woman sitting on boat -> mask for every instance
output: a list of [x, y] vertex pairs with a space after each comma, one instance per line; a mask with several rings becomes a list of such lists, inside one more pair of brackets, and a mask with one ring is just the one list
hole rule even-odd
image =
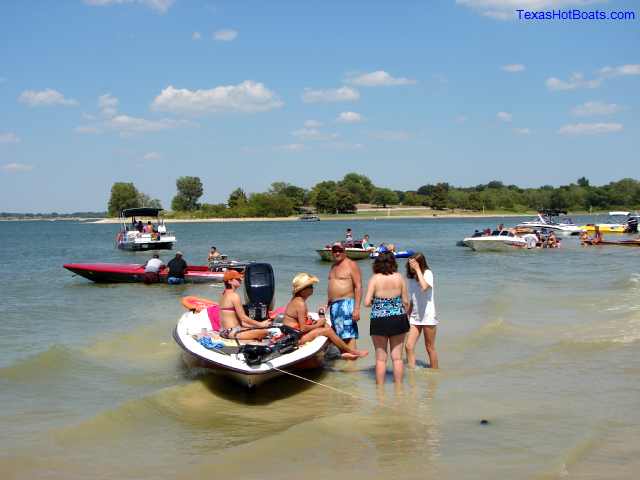
[[268, 320], [260, 322], [253, 319], [246, 315], [240, 297], [236, 291], [241, 285], [243, 278], [242, 274], [234, 270], [227, 270], [224, 274], [223, 280], [225, 288], [219, 299], [220, 321], [221, 328], [220, 333], [221, 337], [226, 338], [234, 338], [240, 340], [262, 340], [268, 333], [268, 328], [272, 323]]
[[309, 342], [319, 336], [326, 336], [342, 353], [341, 358], [348, 360], [356, 360], [367, 355], [369, 351], [361, 350], [357, 350], [350, 347], [341, 339], [337, 335], [332, 328], [326, 325], [326, 320], [322, 311], [319, 320], [315, 321], [311, 321], [308, 316], [308, 311], [306, 301], [313, 293], [313, 285], [319, 281], [318, 277], [305, 273], [298, 273], [294, 278], [292, 282], [292, 298], [285, 309], [284, 325], [288, 326], [297, 330], [302, 334], [299, 341], [300, 345]]

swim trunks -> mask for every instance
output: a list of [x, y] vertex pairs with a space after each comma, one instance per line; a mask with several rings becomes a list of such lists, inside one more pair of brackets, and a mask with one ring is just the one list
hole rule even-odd
[[359, 337], [357, 322], [353, 321], [353, 313], [355, 305], [355, 301], [354, 298], [345, 298], [332, 301], [329, 305], [330, 316], [332, 327], [333, 329], [340, 338], [344, 340], [351, 339], [358, 339]]

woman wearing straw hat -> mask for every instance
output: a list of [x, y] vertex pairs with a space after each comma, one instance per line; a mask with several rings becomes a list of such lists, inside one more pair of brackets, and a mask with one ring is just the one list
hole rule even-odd
[[308, 317], [308, 311], [306, 301], [313, 293], [313, 285], [319, 281], [317, 277], [304, 272], [298, 274], [293, 278], [292, 285], [292, 298], [285, 308], [285, 313], [284, 324], [303, 333], [298, 343], [301, 345], [310, 341], [319, 336], [325, 336], [343, 352], [341, 358], [348, 360], [356, 360], [367, 355], [368, 351], [353, 349], [337, 336], [331, 327], [326, 326], [326, 320], [323, 315], [316, 321], [311, 321]]

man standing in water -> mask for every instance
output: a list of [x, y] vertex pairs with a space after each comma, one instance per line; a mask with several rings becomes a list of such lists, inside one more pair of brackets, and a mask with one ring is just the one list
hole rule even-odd
[[357, 323], [360, 318], [360, 307], [362, 290], [361, 273], [359, 268], [355, 262], [347, 257], [343, 245], [338, 242], [331, 247], [333, 263], [329, 273], [328, 284], [328, 305], [332, 327], [338, 336], [351, 348], [356, 349], [356, 340], [359, 336]]

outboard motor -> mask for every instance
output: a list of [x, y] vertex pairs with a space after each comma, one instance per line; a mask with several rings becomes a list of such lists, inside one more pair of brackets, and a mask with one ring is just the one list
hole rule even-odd
[[246, 268], [244, 273], [245, 293], [245, 303], [244, 307], [248, 316], [257, 321], [267, 320], [269, 311], [273, 309], [273, 305], [275, 290], [275, 281], [273, 269], [271, 265], [266, 263], [250, 263]]

